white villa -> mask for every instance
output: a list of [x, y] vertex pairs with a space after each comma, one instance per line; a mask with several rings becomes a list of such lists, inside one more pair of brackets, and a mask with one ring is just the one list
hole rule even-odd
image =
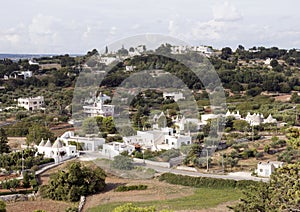
[[[181, 132], [185, 130], [190, 130], [189, 127], [190, 124], [196, 125], [198, 127], [195, 129], [200, 130], [202, 124], [199, 119], [191, 118], [185, 118], [185, 116], [179, 117], [178, 114], [174, 120], [173, 119], [174, 123], [175, 127], [176, 127], [176, 131], [180, 131]], [[186, 125], [188, 129], [185, 129], [185, 127]]]
[[19, 107], [23, 107], [28, 110], [36, 110], [43, 109], [42, 107], [44, 104], [44, 98], [43, 96], [39, 96], [37, 97], [22, 98], [18, 98], [18, 105]]
[[182, 135], [178, 134], [175, 134], [173, 128], [170, 128], [166, 127], [164, 128], [159, 129], [161, 130], [143, 131], [137, 131], [137, 135], [133, 136], [123, 137], [123, 140], [125, 144], [134, 145], [139, 145], [145, 149], [150, 149], [151, 151], [155, 151], [164, 149], [166, 150], [174, 148], [176, 149], [180, 148], [182, 144], [186, 144], [187, 145], [191, 144], [191, 136]]
[[104, 138], [92, 137], [83, 137], [75, 136], [73, 131], [68, 131], [58, 138], [58, 140], [62, 141], [65, 145], [68, 145], [70, 141], [74, 141], [78, 143], [85, 151], [97, 151], [101, 148], [104, 143], [105, 145], [105, 140]]
[[118, 58], [114, 57], [109, 57], [101, 56], [100, 59], [100, 63], [104, 63], [105, 65], [109, 65], [114, 62], [120, 60]]
[[114, 107], [116, 106], [112, 105], [104, 104], [103, 100], [100, 96], [96, 98], [94, 103], [92, 104], [94, 105], [87, 105], [83, 106], [83, 112], [85, 113], [90, 117], [101, 116], [106, 117], [115, 115], [114, 114]]
[[48, 158], [52, 158], [56, 161], [54, 162], [57, 163], [70, 158], [78, 155], [76, 148], [76, 146], [70, 145], [66, 145], [61, 141], [58, 139], [55, 141], [53, 145], [51, 143], [49, 139], [48, 139], [46, 143], [42, 138], [42, 140], [39, 145], [35, 146], [37, 149], [39, 154], [44, 154], [44, 156]]
[[[107, 100], [111, 100], [111, 97], [105, 94], [101, 93], [97, 96], [99, 97], [96, 97], [86, 98], [84, 101], [85, 104], [92, 104], [96, 101], [100, 101], [100, 99], [103, 103], [104, 102]], [[90, 96], [93, 96], [92, 92], [90, 92]], [[96, 96], [95, 94], [94, 96]]]
[[177, 102], [177, 101], [181, 99], [185, 99], [185, 96], [184, 98], [183, 93], [179, 92], [163, 92], [163, 97], [166, 99], [172, 99]]
[[213, 51], [211, 47], [200, 45], [202, 46], [171, 46], [171, 53], [174, 54], [183, 54], [189, 52], [193, 52], [202, 53], [208, 56], [214, 53], [213, 52]]
[[257, 168], [256, 172], [258, 176], [265, 177], [270, 177], [270, 176], [275, 170], [276, 169], [282, 167], [284, 164], [284, 162], [276, 161], [269, 161], [267, 162], [260, 162], [257, 164]]
[[13, 72], [9, 75], [4, 75], [4, 80], [6, 80], [12, 78], [16, 79], [17, 78], [21, 78], [25, 79], [29, 78], [33, 76], [33, 72], [31, 71], [15, 71]]
[[112, 143], [103, 144], [102, 155], [103, 155], [107, 157], [112, 158], [118, 155], [123, 152], [127, 151], [129, 155], [132, 154], [135, 149], [135, 146], [133, 145], [129, 145], [124, 143], [114, 142], [110, 142]]
[[132, 66], [125, 66], [125, 71], [128, 72], [135, 71], [133, 70], [137, 67], [130, 65]]
[[219, 117], [221, 115], [211, 114], [204, 114], [202, 115], [201, 116], [201, 121], [205, 126], [208, 122], [208, 120], [213, 119], [215, 119]]
[[39, 63], [32, 60], [29, 60], [28, 64], [29, 62], [29, 65], [39, 65]]

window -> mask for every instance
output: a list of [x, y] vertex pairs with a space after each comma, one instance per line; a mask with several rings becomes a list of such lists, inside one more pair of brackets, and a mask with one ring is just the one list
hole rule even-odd
[[258, 170], [261, 172], [263, 172], [263, 169]]
[[168, 139], [166, 139], [166, 144], [168, 144]]

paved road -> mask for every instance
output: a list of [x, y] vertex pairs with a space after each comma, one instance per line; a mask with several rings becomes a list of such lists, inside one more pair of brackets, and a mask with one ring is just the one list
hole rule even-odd
[[238, 173], [236, 174], [230, 173], [226, 175], [222, 174], [214, 174], [206, 173], [194, 172], [182, 170], [180, 170], [172, 168], [166, 168], [150, 165], [148, 164], [143, 166], [154, 169], [155, 170], [160, 173], [167, 173], [165, 172], [176, 174], [191, 176], [200, 177], [216, 178], [223, 179], [242, 180], [246, 180], [259, 181], [268, 182], [269, 180], [269, 178], [261, 178], [248, 175], [247, 175], [244, 173]]
[[[265, 182], [269, 181], [269, 178], [262, 178], [251, 176], [250, 176], [249, 172], [248, 174], [242, 173], [230, 173], [226, 175], [220, 174], [201, 173], [197, 172], [193, 172], [184, 170], [180, 170], [172, 168], [166, 168], [147, 164], [139, 163], [135, 163], [135, 165], [142, 166], [156, 170], [159, 173], [167, 173], [165, 172], [190, 176], [203, 177], [216, 178], [223, 179], [242, 180], [262, 181]], [[90, 152], [88, 152], [83, 155], [79, 157], [83, 160], [94, 160], [97, 158], [108, 158], [104, 156], [103, 157], [100, 153], [94, 152], [95, 153]]]

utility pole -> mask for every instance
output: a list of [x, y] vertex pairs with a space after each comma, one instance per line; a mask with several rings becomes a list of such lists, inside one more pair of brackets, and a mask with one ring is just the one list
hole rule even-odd
[[209, 166], [208, 161], [209, 163], [208, 153], [208, 149], [207, 148], [205, 149], [207, 154], [206, 153], [207, 158], [206, 156], [207, 161], [206, 159], [207, 165], [207, 170], [206, 168], [207, 173], [209, 170]]
[[222, 171], [224, 174], [224, 153], [222, 153]]
[[297, 107], [296, 105], [295, 107], [295, 125], [297, 125], [298, 121]]
[[22, 172], [21, 172], [23, 176], [24, 166], [24, 160], [23, 151], [25, 150], [22, 150]]
[[145, 164], [144, 151], [145, 150], [142, 150], [143, 158], [143, 164]]
[[254, 140], [254, 126], [252, 124], [252, 143]]

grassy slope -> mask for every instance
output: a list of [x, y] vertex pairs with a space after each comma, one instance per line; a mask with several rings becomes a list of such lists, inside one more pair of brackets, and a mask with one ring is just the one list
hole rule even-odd
[[[230, 201], [237, 200], [241, 197], [241, 191], [234, 189], [219, 189], [203, 188], [199, 188], [193, 195], [186, 197], [176, 199], [157, 201], [153, 201], [137, 202], [133, 203], [139, 206], [154, 206], [158, 209], [186, 210], [187, 209], [196, 210], [214, 207], [222, 203]], [[116, 202], [118, 203], [113, 203], [101, 205], [87, 210], [89, 212], [102, 212], [112, 211], [116, 207], [125, 203]]]

